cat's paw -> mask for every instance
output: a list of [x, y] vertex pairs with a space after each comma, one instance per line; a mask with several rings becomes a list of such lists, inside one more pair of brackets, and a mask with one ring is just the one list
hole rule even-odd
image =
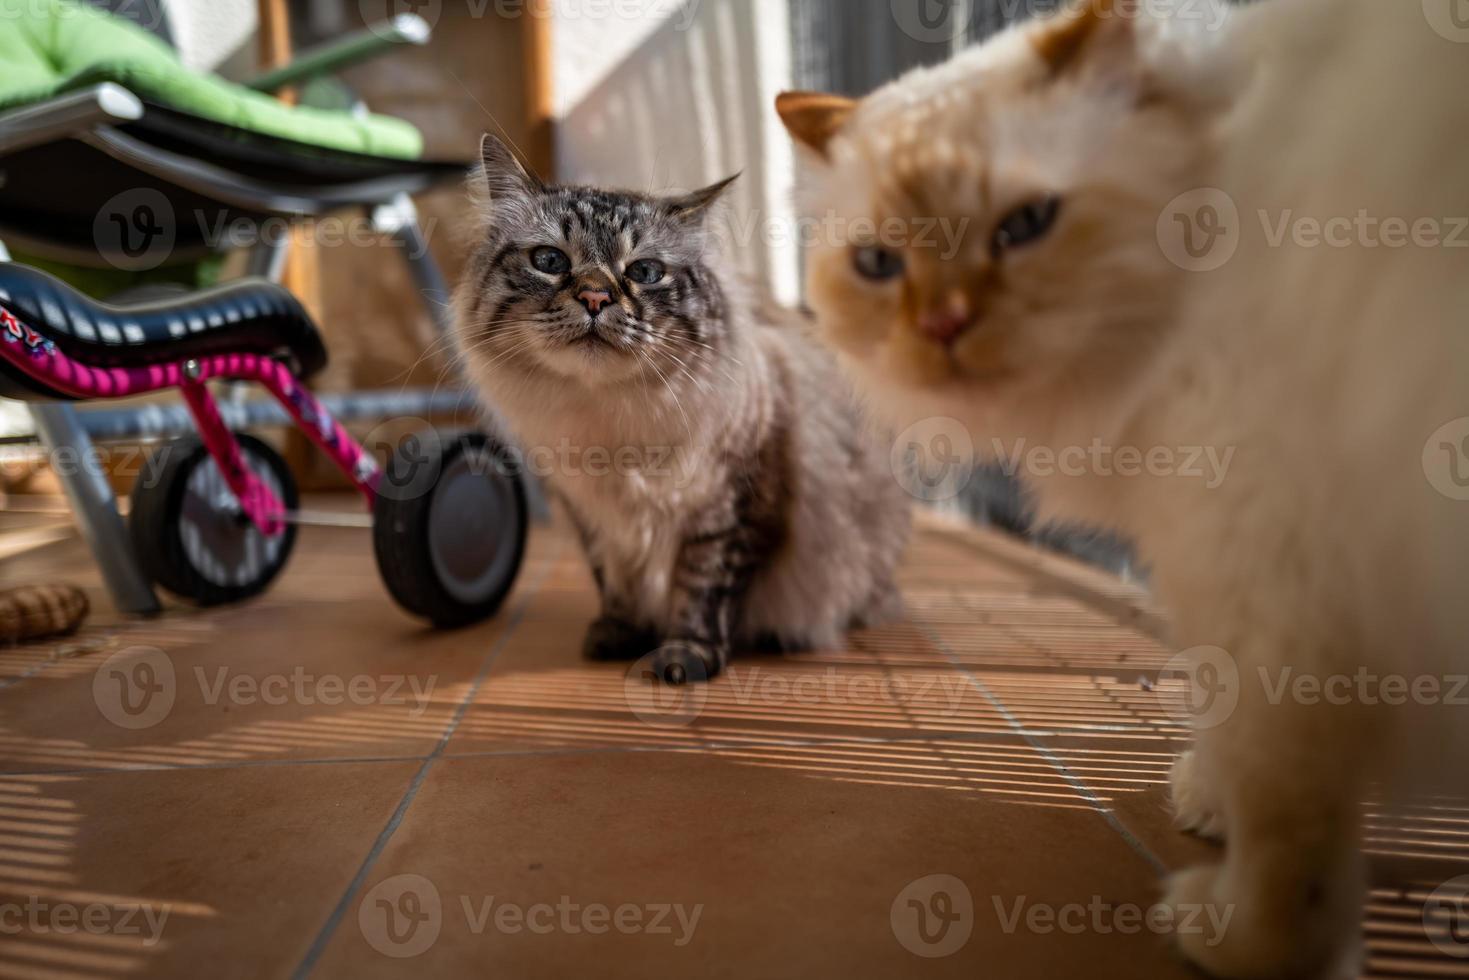
[[[1221, 868], [1217, 866], [1201, 866], [1187, 869], [1170, 877], [1162, 904], [1172, 913], [1173, 932], [1172, 937], [1180, 953], [1211, 976], [1225, 980], [1232, 980], [1275, 975], [1276, 959], [1271, 952], [1257, 949], [1254, 939], [1240, 934], [1239, 924], [1234, 921], [1238, 909], [1218, 894]], [[1202, 927], [1203, 931], [1189, 927], [1189, 922]]]
[[1284, 910], [1274, 896], [1244, 894], [1230, 887], [1223, 866], [1200, 866], [1172, 875], [1162, 904], [1172, 911], [1173, 939], [1182, 956], [1211, 976], [1223, 980], [1338, 980], [1359, 975], [1361, 942], [1354, 942], [1350, 921], [1337, 922], [1325, 908]]
[[604, 662], [632, 661], [641, 658], [657, 647], [659, 637], [652, 631], [612, 616], [603, 616], [589, 626], [583, 642], [583, 658], [593, 661]]
[[1203, 771], [1195, 751], [1188, 751], [1179, 756], [1172, 768], [1170, 775], [1171, 800], [1177, 826], [1181, 829], [1210, 840], [1224, 841], [1224, 824], [1216, 790]]
[[712, 679], [722, 672], [728, 661], [729, 652], [727, 648], [688, 640], [668, 641], [653, 654], [649, 668], [654, 676], [664, 683], [675, 686], [705, 682]]

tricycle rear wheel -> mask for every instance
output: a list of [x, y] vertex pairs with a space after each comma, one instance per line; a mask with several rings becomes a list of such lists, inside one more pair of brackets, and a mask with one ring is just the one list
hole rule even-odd
[[374, 509], [374, 543], [379, 569], [390, 594], [406, 610], [446, 630], [482, 623], [497, 613], [514, 584], [523, 561], [529, 520], [526, 493], [507, 450], [480, 432], [442, 439], [430, 433], [395, 452], [379, 489]]

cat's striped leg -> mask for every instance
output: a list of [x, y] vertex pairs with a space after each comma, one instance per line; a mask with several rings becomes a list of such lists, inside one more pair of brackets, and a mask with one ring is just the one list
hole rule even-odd
[[757, 558], [747, 525], [741, 525], [737, 513], [730, 512], [723, 521], [706, 523], [704, 529], [690, 533], [683, 543], [673, 577], [665, 643], [658, 649], [653, 665], [656, 674], [671, 685], [710, 680], [726, 669], [741, 603], [748, 590]]
[[646, 624], [646, 618], [638, 612], [636, 603], [628, 593], [628, 587], [619, 577], [611, 575], [594, 537], [568, 501], [565, 508], [579, 535], [594, 578], [601, 604], [600, 616], [588, 627], [583, 640], [582, 652], [584, 659], [600, 662], [636, 661], [658, 648], [660, 638], [656, 630]]

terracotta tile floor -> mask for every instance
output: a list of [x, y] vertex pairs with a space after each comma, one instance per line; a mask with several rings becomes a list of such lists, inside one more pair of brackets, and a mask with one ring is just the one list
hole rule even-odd
[[[1188, 978], [1160, 935], [1095, 925], [1090, 908], [1146, 910], [1167, 870], [1210, 858], [1212, 848], [1171, 830], [1163, 785], [1185, 734], [1171, 712], [1181, 692], [1142, 683], [1166, 662], [1156, 614], [1136, 587], [984, 533], [925, 524], [906, 563], [910, 621], [854, 636], [846, 650], [744, 660], [720, 683], [670, 696], [576, 656], [581, 629], [595, 611], [590, 581], [565, 533], [538, 528], [521, 582], [498, 621], [462, 634], [433, 635], [397, 612], [380, 589], [364, 530], [304, 528], [294, 563], [272, 594], [248, 606], [204, 613], [175, 607], [153, 622], [126, 621], [111, 613], [81, 543], [53, 522], [0, 513], [0, 585], [57, 577], [89, 587], [98, 613], [76, 638], [0, 652], [0, 978], [460, 976], [892, 976]], [[1469, 976], [1469, 962], [1437, 955], [1422, 922], [1433, 884], [1469, 872], [1469, 806], [1430, 800], [1414, 812], [1370, 816], [1379, 885], [1366, 912], [1372, 976]], [[157, 697], [129, 716], [118, 702], [123, 677], [151, 676]], [[1088, 908], [1082, 928], [1025, 924], [1036, 909]]]

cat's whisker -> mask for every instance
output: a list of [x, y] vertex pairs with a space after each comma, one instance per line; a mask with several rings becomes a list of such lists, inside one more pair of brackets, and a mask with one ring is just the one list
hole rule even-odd
[[428, 359], [442, 353], [451, 352], [448, 358], [452, 365], [453, 359], [452, 350], [458, 340], [453, 331], [440, 335], [412, 364], [389, 380], [389, 384], [401, 379], [401, 390], [406, 388], [411, 381], [412, 373], [418, 369]]
[[[728, 380], [733, 384], [738, 385], [740, 381], [722, 364], [717, 357], [708, 362]], [[682, 366], [689, 367], [682, 360], [672, 353], [671, 345], [661, 346], [666, 342], [659, 338], [655, 338], [655, 346], [664, 354], [671, 357]], [[715, 348], [704, 345], [700, 345], [708, 348], [708, 350], [717, 352]], [[712, 389], [706, 388], [705, 390], [712, 394]]]
[[487, 370], [495, 367], [508, 360], [537, 346], [541, 343], [541, 339], [534, 335], [530, 335], [516, 344], [504, 350], [498, 352], [483, 364], [483, 369]]
[[705, 380], [695, 377], [688, 365], [670, 351], [664, 350], [663, 354], [671, 359], [677, 364], [680, 371], [701, 391], [710, 396], [715, 396], [715, 390]]
[[688, 340], [689, 343], [705, 349], [715, 355], [717, 359], [728, 360], [743, 370], [746, 366], [743, 362], [729, 353], [728, 351], [697, 340]]
[[694, 427], [681, 402], [674, 387], [669, 380], [657, 366], [650, 355], [645, 352], [638, 351], [648, 365], [655, 372], [683, 419], [690, 444], [694, 441], [693, 431]]
[[[472, 344], [458, 351], [458, 361], [468, 362], [470, 358], [503, 342], [504, 332], [479, 338]], [[489, 361], [491, 365], [502, 359], [522, 351], [536, 342], [537, 338], [532, 333]], [[447, 372], [454, 369], [456, 365], [452, 363], [441, 372], [438, 380], [441, 385]]]

